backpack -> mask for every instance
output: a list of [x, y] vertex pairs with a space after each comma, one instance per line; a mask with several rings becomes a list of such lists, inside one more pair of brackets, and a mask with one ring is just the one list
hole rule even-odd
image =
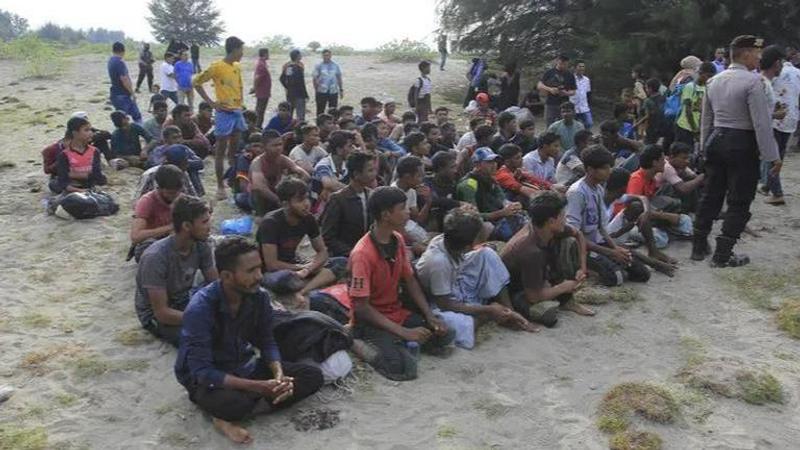
[[423, 83], [422, 77], [418, 77], [418, 83], [416, 82], [411, 85], [407, 94], [407, 102], [410, 108], [416, 108], [417, 102], [418, 94], [422, 87]]
[[675, 122], [680, 115], [682, 107], [681, 97], [684, 88], [688, 82], [684, 83], [678, 84], [670, 95], [667, 97], [663, 107], [663, 118], [670, 123]]
[[66, 195], [60, 200], [59, 205], [68, 213], [76, 219], [88, 219], [97, 217], [114, 215], [118, 212], [119, 206], [110, 195], [99, 191], [89, 191], [85, 192], [74, 192]]

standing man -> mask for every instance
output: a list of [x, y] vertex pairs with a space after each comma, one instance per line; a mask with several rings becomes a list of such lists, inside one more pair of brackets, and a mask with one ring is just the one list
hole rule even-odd
[[148, 92], [152, 92], [153, 78], [153, 66], [154, 61], [152, 53], [150, 49], [150, 44], [145, 43], [139, 55], [139, 59], [138, 63], [139, 67], [139, 72], [135, 92], [139, 94], [141, 84], [146, 76], [148, 85]]
[[252, 89], [250, 94], [254, 94], [257, 100], [256, 106], [257, 120], [257, 125], [260, 130], [263, 126], [264, 115], [271, 95], [272, 81], [268, 66], [269, 52], [269, 48], [260, 48], [258, 54], [258, 60], [256, 64]]
[[315, 66], [312, 76], [313, 84], [315, 89], [316, 115], [318, 116], [324, 113], [328, 107], [333, 108], [338, 108], [338, 99], [343, 96], [343, 90], [342, 75], [340, 67], [336, 63], [331, 60], [332, 54], [330, 50], [324, 49], [322, 52], [323, 61]]
[[[773, 115], [773, 128], [781, 161], [784, 158], [789, 139], [797, 129], [798, 121], [798, 100], [800, 100], [800, 70], [789, 61], [782, 61], [782, 69], [779, 75], [771, 80], [776, 102], [780, 105], [779, 110], [786, 115]], [[785, 204], [781, 182], [779, 175], [768, 174], [766, 188], [772, 194], [765, 202], [771, 205], [781, 205]]]
[[576, 61], [575, 71], [576, 91], [574, 95], [570, 97], [570, 101], [575, 105], [575, 117], [587, 130], [591, 130], [593, 123], [590, 106], [591, 96], [591, 81], [585, 74], [586, 66], [583, 60]]
[[715, 57], [712, 62], [716, 69], [716, 73], [720, 73], [725, 70], [727, 66], [725, 62], [725, 48], [717, 48], [715, 52]]
[[445, 71], [445, 65], [447, 58], [448, 54], [447, 45], [447, 34], [441, 34], [438, 39], [438, 51], [440, 55], [440, 71]]
[[547, 127], [560, 118], [560, 106], [565, 102], [569, 101], [569, 97], [575, 95], [577, 90], [576, 80], [573, 74], [568, 69], [569, 57], [562, 54], [557, 57], [555, 61], [554, 67], [546, 71], [537, 85], [537, 88], [541, 94], [546, 95], [545, 110], [545, 116]]
[[193, 43], [190, 48], [190, 52], [191, 58], [195, 73], [199, 73], [201, 71], [201, 67], [199, 61], [199, 47], [197, 44]]
[[[214, 134], [216, 138], [215, 153], [215, 171], [217, 182], [217, 199], [225, 199], [227, 195], [224, 183], [224, 159], [226, 155], [230, 166], [235, 166], [235, 155], [238, 148], [238, 137], [240, 132], [248, 130], [244, 120], [242, 108], [243, 104], [243, 88], [240, 63], [243, 53], [244, 42], [237, 37], [231, 36], [225, 42], [226, 55], [224, 59], [215, 62], [207, 69], [195, 77], [193, 84], [200, 97], [216, 110]], [[212, 101], [202, 85], [212, 79], [214, 84], [216, 101]]]
[[164, 60], [161, 64], [159, 72], [160, 76], [161, 89], [160, 94], [169, 99], [172, 100], [175, 105], [179, 104], [178, 97], [178, 85], [174, 69], [175, 55], [168, 52], [164, 56]]
[[124, 61], [125, 47], [121, 42], [115, 42], [112, 46], [112, 56], [108, 59], [107, 68], [111, 84], [110, 91], [110, 101], [116, 110], [123, 111], [132, 118], [135, 123], [142, 124], [142, 117], [136, 102], [134, 95], [134, 90], [127, 67]]
[[776, 175], [780, 173], [782, 165], [772, 130], [771, 112], [760, 75], [752, 72], [758, 67], [764, 40], [748, 35], [735, 37], [731, 44], [731, 64], [729, 68], [709, 80], [704, 98], [701, 122], [701, 153], [705, 158], [706, 184], [699, 204], [691, 258], [697, 261], [702, 260], [712, 252], [707, 238], [711, 230], [714, 219], [718, 217], [723, 205], [727, 201], [728, 208], [711, 262], [712, 267], [736, 267], [750, 263], [747, 255], [735, 255], [732, 250], [750, 218], [750, 204], [754, 198], [759, 176], [759, 153], [762, 161], [772, 162], [771, 174]]

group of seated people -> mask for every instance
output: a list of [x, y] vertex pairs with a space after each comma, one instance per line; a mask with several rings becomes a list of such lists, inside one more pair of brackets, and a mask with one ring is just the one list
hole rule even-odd
[[[235, 441], [248, 440], [247, 431], [234, 424], [250, 414], [269, 411], [312, 394], [329, 380], [331, 360], [348, 348], [390, 380], [416, 379], [420, 351], [445, 355], [453, 345], [467, 349], [474, 347], [477, 327], [489, 322], [531, 333], [556, 324], [559, 310], [594, 316], [594, 310], [576, 302], [573, 295], [592, 272], [605, 287], [649, 280], [651, 267], [672, 276], [676, 261], [661, 251], [671, 240], [692, 235], [691, 216], [703, 178], [690, 170], [692, 148], [676, 142], [666, 151], [657, 144], [646, 145], [620, 136], [618, 122], [603, 122], [599, 137], [576, 125], [572, 104], [562, 105], [562, 119], [536, 137], [534, 121], [505, 110], [491, 120], [472, 118], [469, 132], [459, 137], [445, 107], [435, 110], [435, 122], [417, 123], [413, 112], [396, 117], [394, 103], [367, 98], [358, 117], [347, 105], [319, 116], [314, 124], [294, 122], [285, 103], [262, 131], [250, 126], [227, 177], [239, 208], [256, 215], [256, 241], [234, 236], [210, 245], [211, 211], [204, 201], [199, 172], [210, 147], [202, 127], [181, 104], [166, 119], [166, 104], [154, 103], [153, 117], [141, 127], [115, 112], [109, 162], [120, 157], [130, 166], [147, 167], [136, 190], [130, 254], [138, 262], [135, 301], [137, 315], [145, 330], [179, 348], [175, 371], [193, 401], [213, 416], [215, 425]], [[74, 192], [104, 184], [100, 151], [92, 143], [97, 135], [84, 115], [70, 118], [64, 139], [42, 151], [53, 192]], [[321, 330], [309, 344], [309, 320]], [[258, 347], [261, 357], [251, 361], [252, 347]], [[278, 317], [285, 325], [279, 334], [274, 325]], [[300, 248], [306, 238], [311, 251]]]

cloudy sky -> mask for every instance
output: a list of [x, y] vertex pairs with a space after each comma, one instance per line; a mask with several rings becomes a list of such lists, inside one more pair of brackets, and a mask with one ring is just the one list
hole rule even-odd
[[[226, 28], [226, 34], [235, 34], [250, 44], [267, 35], [282, 34], [290, 36], [296, 44], [304, 45], [313, 40], [326, 44], [337, 43], [360, 49], [370, 49], [393, 39], [409, 38], [433, 43], [437, 23], [435, 15], [435, 0], [293, 0], [287, 1], [217, 0]], [[33, 29], [48, 22], [80, 28], [100, 27], [123, 31], [134, 39], [145, 40], [153, 39], [146, 18], [149, 14], [146, 0], [125, 0], [120, 2], [105, 0], [0, 0], [0, 9], [7, 10], [27, 18]]]

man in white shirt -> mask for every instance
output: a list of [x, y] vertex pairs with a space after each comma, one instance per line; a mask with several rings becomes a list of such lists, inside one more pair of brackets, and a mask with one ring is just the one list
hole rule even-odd
[[[782, 117], [779, 115], [773, 119], [773, 128], [781, 159], [783, 159], [789, 139], [797, 127], [800, 114], [799, 108], [800, 92], [800, 69], [796, 68], [791, 62], [784, 61], [779, 75], [772, 79], [772, 89], [774, 93], [776, 103], [781, 105], [781, 111], [785, 112]], [[785, 205], [781, 183], [780, 176], [768, 174], [766, 187], [771, 195], [765, 202], [772, 205]]]
[[577, 60], [575, 70], [576, 90], [575, 95], [571, 96], [570, 100], [575, 106], [575, 118], [582, 123], [585, 129], [591, 130], [593, 123], [590, 106], [591, 88], [591, 81], [585, 74], [586, 66], [584, 61]]
[[174, 71], [175, 56], [171, 53], [167, 52], [164, 56], [164, 60], [161, 65], [159, 71], [161, 89], [160, 93], [171, 100], [177, 105], [178, 103], [178, 86]]

